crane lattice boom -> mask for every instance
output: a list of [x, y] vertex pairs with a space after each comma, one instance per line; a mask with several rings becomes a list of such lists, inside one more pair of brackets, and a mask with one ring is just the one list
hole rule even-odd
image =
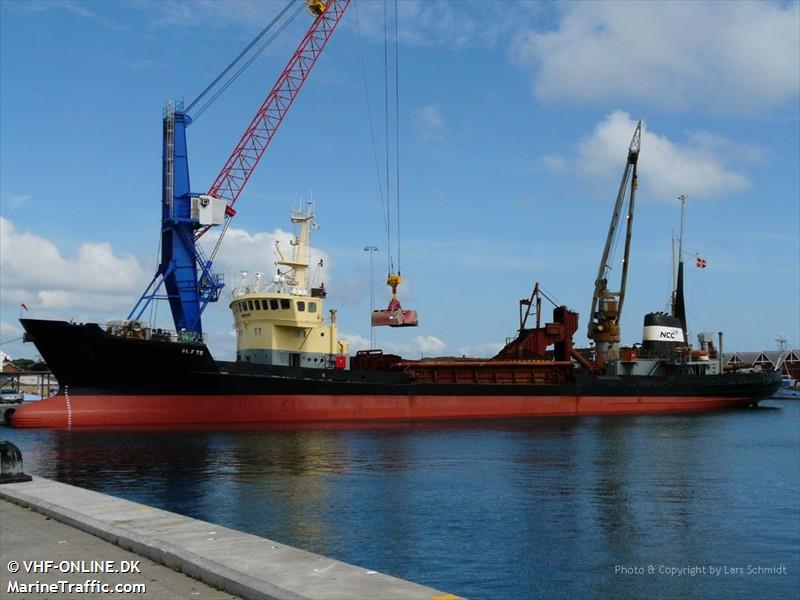
[[[235, 214], [233, 207], [313, 67], [351, 0], [332, 0], [326, 6], [321, 4], [320, 12], [247, 128], [209, 190], [208, 195], [225, 200], [226, 205], [226, 215], [228, 219]], [[210, 227], [199, 229], [195, 237], [201, 237]]]
[[[218, 301], [224, 284], [223, 275], [213, 272], [213, 261], [234, 212], [234, 205], [349, 4], [349, 0], [305, 0], [306, 7], [314, 16], [314, 20], [275, 84], [258, 110], [211, 187], [208, 194], [198, 196], [191, 191], [186, 136], [186, 129], [193, 121], [180, 104], [168, 103], [163, 125], [161, 260], [154, 277], [128, 316], [129, 320], [140, 320], [153, 300], [168, 299], [175, 327], [185, 338], [201, 339], [202, 335], [201, 315], [209, 303]], [[206, 257], [196, 240], [211, 227], [220, 224], [224, 225], [210, 256]]]
[[[620, 320], [625, 296], [635, 205], [635, 195], [637, 187], [637, 168], [641, 142], [641, 121], [639, 121], [629, 146], [627, 160], [614, 207], [605, 246], [598, 270], [592, 302], [588, 332], [588, 337], [595, 341], [598, 358], [601, 362], [616, 359], [620, 337]], [[609, 291], [607, 273], [611, 268], [609, 258], [627, 190], [629, 193], [626, 218], [626, 234], [619, 291]]]

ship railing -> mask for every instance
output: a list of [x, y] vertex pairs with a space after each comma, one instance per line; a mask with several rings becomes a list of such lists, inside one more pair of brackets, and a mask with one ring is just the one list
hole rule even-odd
[[207, 339], [207, 334], [200, 335], [195, 332], [187, 330], [178, 331], [169, 329], [151, 327], [150, 325], [134, 320], [126, 320], [122, 321], [110, 321], [105, 324], [104, 329], [106, 333], [124, 338], [180, 343], [206, 343]]

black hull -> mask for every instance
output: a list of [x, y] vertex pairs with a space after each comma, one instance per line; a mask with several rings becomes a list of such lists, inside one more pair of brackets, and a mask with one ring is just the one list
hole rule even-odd
[[[261, 420], [277, 421], [430, 418], [470, 418], [575, 414], [602, 414], [698, 411], [749, 405], [773, 394], [781, 384], [777, 373], [608, 377], [576, 373], [567, 382], [555, 384], [418, 383], [402, 372], [324, 370], [214, 361], [206, 345], [124, 338], [108, 334], [96, 325], [25, 319], [22, 324], [59, 381], [65, 408], [55, 408], [59, 401], [51, 402], [49, 410], [68, 411], [69, 422], [80, 417], [85, 424], [122, 425], [136, 419], [136, 411], [153, 414], [145, 420], [153, 424]], [[18, 426], [43, 426], [43, 420], [29, 419], [21, 410], [13, 423]]]

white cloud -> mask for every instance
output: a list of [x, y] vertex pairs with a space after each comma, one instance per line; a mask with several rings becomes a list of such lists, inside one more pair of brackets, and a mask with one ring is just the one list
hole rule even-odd
[[437, 337], [432, 335], [427, 336], [417, 336], [413, 338], [413, 341], [416, 345], [422, 354], [442, 352], [446, 347], [446, 343]]
[[28, 0], [27, 2], [15, 3], [15, 5], [25, 10], [39, 12], [49, 10], [62, 10], [81, 17], [88, 18], [96, 18], [97, 14], [88, 9], [86, 3], [82, 2], [76, 2], [69, 0]]
[[30, 232], [18, 230], [13, 223], [4, 217], [0, 217], [0, 285], [3, 291], [3, 302], [21, 302], [42, 308], [57, 309], [69, 307], [102, 305], [103, 309], [112, 306], [131, 305], [136, 295], [143, 290], [149, 277], [137, 260], [131, 256], [122, 258], [115, 256], [110, 243], [85, 243], [80, 246], [73, 257], [64, 257], [54, 243]]
[[430, 142], [438, 142], [444, 140], [444, 133], [445, 125], [439, 108], [436, 104], [432, 104], [415, 109], [412, 113], [412, 123], [418, 135], [423, 141]]
[[[281, 251], [286, 259], [291, 258], [293, 249], [289, 242], [295, 238], [292, 233], [279, 228], [272, 231], [251, 233], [244, 229], [236, 228], [229, 228], [219, 252], [214, 261], [214, 270], [225, 275], [228, 291], [239, 283], [241, 271], [247, 271], [251, 279], [257, 271], [263, 273], [265, 281], [269, 281], [276, 273], [278, 256], [275, 249], [277, 241]], [[324, 281], [328, 287], [332, 264], [327, 254], [312, 247], [309, 260], [311, 276], [317, 275], [314, 285]], [[202, 246], [208, 256], [216, 239], [214, 235], [208, 235], [202, 239]], [[317, 266], [320, 260], [324, 261], [321, 270]], [[285, 271], [287, 267], [280, 267]]]
[[628, 2], [598, 2], [564, 3], [558, 24], [554, 31], [528, 31], [512, 44], [511, 55], [517, 63], [532, 68], [535, 74], [533, 90], [541, 100], [597, 103], [638, 100], [673, 109], [699, 107], [716, 112], [745, 113], [783, 105], [796, 100], [800, 91], [800, 5], [796, 2]]
[[[133, 256], [118, 257], [109, 243], [83, 243], [72, 256], [66, 256], [56, 244], [31, 232], [19, 230], [9, 219], [0, 216], [0, 287], [4, 313], [15, 314], [21, 302], [29, 306], [31, 316], [40, 317], [91, 319], [97, 321], [125, 316], [154, 274], [144, 267]], [[214, 267], [226, 276], [228, 294], [239, 281], [238, 273], [242, 269], [249, 271], [252, 278], [257, 270], [263, 272], [267, 281], [275, 274], [275, 241], [280, 241], [282, 250], [288, 259], [291, 255], [291, 233], [281, 230], [253, 233], [234, 228], [229, 230]], [[325, 253], [311, 250], [311, 274], [319, 273], [315, 265], [321, 258], [324, 262], [323, 274], [328, 278], [331, 265]], [[226, 333], [215, 338], [220, 344], [230, 336]], [[169, 314], [168, 307], [164, 306], [162, 316]], [[212, 243], [210, 239], [204, 241], [204, 245]]]
[[7, 338], [12, 338], [17, 337], [22, 335], [23, 331], [19, 326], [8, 323], [4, 321], [0, 321], [0, 339], [4, 340]]
[[[137, 2], [130, 5], [136, 9], [148, 12], [151, 18], [150, 25], [157, 28], [239, 26], [249, 29], [260, 29], [278, 14], [283, 5], [271, 2], [258, 2], [251, 0], [164, 0], [157, 2]], [[292, 13], [291, 8], [288, 14]]]
[[4, 200], [3, 204], [4, 203], [11, 208], [19, 208], [27, 205], [30, 203], [31, 197], [30, 195], [17, 195], [13, 195]]
[[489, 358], [494, 356], [506, 345], [501, 342], [485, 342], [475, 345], [469, 345], [459, 348], [458, 355], [461, 356], [476, 358]]
[[[85, 290], [78, 291], [56, 290], [40, 290], [35, 293], [35, 299], [33, 305], [48, 312], [57, 313], [65, 309], [78, 309], [95, 313], [102, 313], [110, 308], [119, 309], [130, 309], [140, 293], [144, 290], [144, 282], [142, 288], [136, 290], [129, 294], [110, 294]], [[32, 304], [29, 295], [26, 304]], [[25, 300], [21, 297], [20, 301]]]
[[[338, 275], [334, 280], [326, 279], [324, 282], [328, 290], [329, 296], [332, 300], [335, 306], [351, 306], [356, 304], [369, 296], [369, 288], [370, 284], [368, 275], [345, 275], [340, 277]], [[380, 276], [376, 276], [374, 282], [376, 294], [376, 304], [379, 302], [377, 298], [383, 290], [381, 287], [382, 281]]]
[[[495, 45], [502, 42], [525, 21], [525, 15], [539, 13], [544, 9], [536, 3], [517, 3], [510, 11], [508, 3], [503, 1], [433, 0], [404, 0], [397, 3], [399, 27], [398, 39], [401, 44], [416, 46], [443, 46], [453, 48]], [[236, 26], [249, 30], [260, 29], [276, 16], [284, 4], [280, 2], [267, 2], [252, 0], [162, 0], [158, 2], [131, 2], [129, 6], [149, 14], [151, 27], [167, 28]], [[384, 6], [382, 2], [353, 0], [339, 28], [353, 32], [358, 29], [367, 41], [383, 45], [384, 39]], [[390, 6], [388, 14], [390, 35], [394, 34], [394, 6]], [[304, 27], [310, 25], [310, 16], [302, 12], [298, 20], [303, 23], [303, 17], [307, 17]]]
[[688, 136], [691, 143], [706, 152], [715, 154], [733, 162], [762, 164], [766, 162], [767, 158], [767, 154], [764, 149], [754, 145], [737, 142], [726, 138], [720, 135], [705, 131], [690, 132]]
[[[745, 176], [729, 169], [707, 143], [699, 143], [696, 135], [684, 143], [678, 143], [647, 129], [644, 123], [638, 169], [641, 199], [672, 199], [683, 193], [695, 199], [705, 199], [731, 192], [747, 189], [751, 183]], [[579, 143], [577, 165], [585, 174], [614, 179], [621, 173], [636, 123], [625, 111], [614, 111], [598, 124], [590, 135], [583, 138]], [[729, 142], [720, 136], [713, 136], [717, 147]], [[730, 142], [731, 147], [738, 147], [736, 143]]]
[[350, 343], [350, 355], [354, 355], [356, 351], [370, 349], [370, 340], [358, 334], [349, 334], [342, 332], [339, 333], [339, 338]]
[[[214, 358], [218, 360], [235, 360], [236, 354], [236, 345], [237, 339], [235, 330], [231, 326], [226, 329], [223, 325], [216, 329], [209, 328], [207, 318], [204, 323], [205, 339], [206, 343], [212, 351]], [[230, 317], [226, 313], [225, 317], [230, 321]]]
[[568, 165], [568, 161], [563, 157], [558, 155], [552, 154], [542, 156], [541, 160], [542, 164], [549, 170], [553, 172], [561, 172], [565, 170]]
[[[276, 272], [274, 262], [278, 259], [274, 248], [277, 241], [284, 252], [290, 249], [290, 242], [293, 237], [291, 233], [279, 228], [269, 232], [259, 232], [251, 233], [244, 229], [230, 227], [214, 261], [215, 270], [228, 276], [238, 273], [243, 270], [251, 273], [262, 272], [271, 277]], [[201, 245], [208, 256], [217, 238], [218, 230], [213, 230], [201, 239]], [[235, 284], [235, 281], [228, 281], [229, 284]]]
[[[440, 354], [447, 347], [445, 342], [436, 336], [430, 335], [417, 335], [412, 340], [405, 342], [394, 342], [382, 340], [376, 344], [376, 347], [381, 349], [388, 354], [396, 354], [404, 358], [411, 359], [415, 359], [422, 356], [429, 356], [433, 354]], [[351, 355], [360, 350], [369, 349], [370, 345], [369, 339], [357, 334], [348, 334], [343, 332], [339, 334], [342, 339], [351, 342], [350, 351]]]
[[[484, 0], [478, 2], [438, 0], [406, 0], [397, 3], [399, 25], [398, 38], [401, 43], [414, 46], [442, 46], [454, 48], [481, 46], [491, 46], [508, 38], [511, 32], [517, 30], [525, 19], [525, 14], [539, 12], [542, 8], [536, 4], [515, 4], [510, 7], [508, 2], [488, 2]], [[350, 10], [355, 13], [344, 21], [346, 27], [354, 29], [352, 22], [357, 18], [362, 35], [369, 40], [383, 44], [384, 37], [384, 4], [379, 2], [367, 2], [356, 0]], [[390, 33], [394, 32], [394, 17], [392, 9], [389, 15]]]

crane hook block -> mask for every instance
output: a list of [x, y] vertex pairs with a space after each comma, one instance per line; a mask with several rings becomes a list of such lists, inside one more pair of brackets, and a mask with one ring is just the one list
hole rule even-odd
[[371, 322], [372, 326], [411, 327], [418, 326], [418, 316], [415, 310], [407, 309], [403, 309], [397, 297], [397, 287], [403, 281], [399, 273], [397, 274], [389, 274], [387, 278], [387, 284], [392, 288], [392, 297], [386, 310], [374, 310], [371, 317]]

